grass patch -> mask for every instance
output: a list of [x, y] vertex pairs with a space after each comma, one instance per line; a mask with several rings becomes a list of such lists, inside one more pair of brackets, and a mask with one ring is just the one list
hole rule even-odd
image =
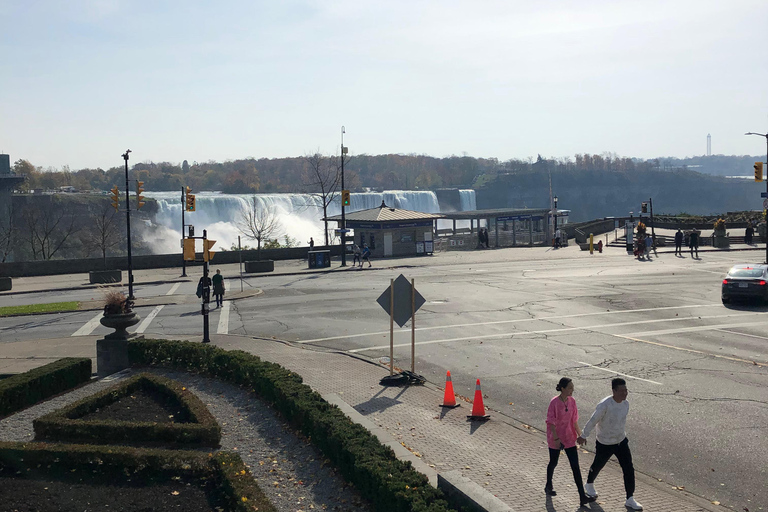
[[57, 302], [53, 303], [12, 306], [0, 307], [0, 317], [7, 316], [30, 314], [34, 314], [54, 312], [71, 311], [78, 311], [80, 302], [75, 301], [69, 301], [65, 302]]

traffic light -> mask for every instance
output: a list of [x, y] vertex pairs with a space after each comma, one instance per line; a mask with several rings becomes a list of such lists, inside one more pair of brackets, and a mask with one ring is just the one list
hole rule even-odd
[[195, 211], [196, 207], [195, 195], [191, 194], [191, 188], [187, 186], [186, 188], [185, 201], [185, 207], [187, 211]]
[[144, 182], [142, 181], [137, 180], [136, 183], [136, 191], [137, 209], [139, 209], [146, 204], [143, 200], [145, 196], [141, 195], [144, 190], [143, 186]]
[[195, 238], [184, 238], [183, 241], [183, 259], [186, 261], [195, 261]]
[[644, 213], [648, 213], [648, 203], [646, 202], [642, 202], [641, 205], [641, 212]]
[[210, 261], [214, 256], [215, 252], [209, 250], [215, 245], [216, 241], [215, 240], [205, 239], [203, 242], [203, 260], [206, 262]]
[[761, 161], [759, 162], [755, 162], [754, 167], [754, 172], [755, 182], [759, 182], [763, 181], [763, 162]]
[[119, 202], [120, 200], [119, 195], [119, 191], [118, 186], [114, 185], [111, 190], [111, 195], [112, 205], [116, 211], [119, 211]]
[[342, 204], [345, 206], [350, 206], [350, 191], [348, 190], [342, 190]]

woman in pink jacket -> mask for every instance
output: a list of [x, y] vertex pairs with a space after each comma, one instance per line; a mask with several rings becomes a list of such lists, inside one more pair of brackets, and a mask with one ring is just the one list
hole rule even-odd
[[552, 399], [549, 406], [546, 419], [547, 431], [547, 437], [550, 459], [547, 469], [547, 480], [544, 492], [549, 496], [553, 496], [557, 494], [553, 488], [552, 477], [559, 459], [560, 451], [565, 450], [571, 467], [580, 498], [580, 504], [584, 505], [596, 499], [585, 494], [578, 460], [577, 439], [581, 434], [581, 430], [578, 425], [578, 412], [575, 400], [572, 396], [574, 389], [574, 385], [572, 379], [563, 376], [556, 387], [560, 394]]

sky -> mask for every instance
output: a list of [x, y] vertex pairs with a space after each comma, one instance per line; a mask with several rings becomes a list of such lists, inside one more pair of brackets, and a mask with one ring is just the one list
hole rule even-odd
[[0, 151], [42, 167], [106, 168], [123, 165], [122, 153], [131, 148], [131, 162], [197, 162], [301, 156], [315, 152], [339, 154], [342, 125], [350, 155], [400, 153], [436, 156], [465, 155], [487, 158], [570, 157], [578, 153], [605, 153], [641, 158], [706, 155], [706, 136], [712, 134], [712, 154], [764, 155], [765, 141], [744, 132], [768, 132], [768, 4], [765, 0], [521, 1], [437, 1], [401, 0], [246, 1], [0, 0]]

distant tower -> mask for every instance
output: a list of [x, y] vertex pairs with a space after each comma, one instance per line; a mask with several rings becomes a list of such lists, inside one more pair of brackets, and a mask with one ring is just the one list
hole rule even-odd
[[708, 134], [707, 137], [707, 156], [711, 156], [711, 134]]

